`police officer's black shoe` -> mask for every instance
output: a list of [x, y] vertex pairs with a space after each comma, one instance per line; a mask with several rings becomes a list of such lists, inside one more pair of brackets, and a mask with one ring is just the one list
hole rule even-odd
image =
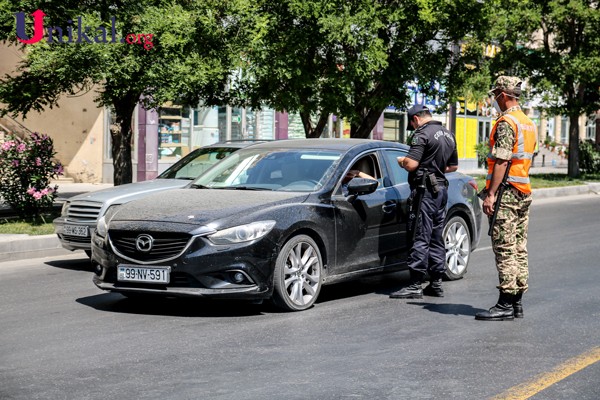
[[524, 318], [524, 314], [522, 302], [522, 298], [523, 292], [519, 292], [519, 293], [513, 296], [513, 305], [514, 317], [517, 318]]
[[431, 273], [431, 279], [430, 284], [426, 286], [423, 290], [423, 294], [428, 296], [437, 297], [444, 297], [444, 291], [442, 285], [442, 275], [438, 273]]
[[513, 301], [513, 295], [506, 293], [500, 292], [499, 300], [495, 306], [486, 311], [475, 314], [475, 320], [499, 321], [508, 320], [514, 320]]
[[420, 282], [412, 283], [408, 286], [390, 294], [389, 296], [390, 298], [411, 299], [418, 299], [423, 298], [423, 290]]

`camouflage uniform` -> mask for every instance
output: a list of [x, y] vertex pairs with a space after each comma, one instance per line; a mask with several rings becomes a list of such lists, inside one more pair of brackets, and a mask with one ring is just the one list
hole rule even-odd
[[[532, 195], [523, 193], [510, 185], [503, 193], [492, 234], [492, 244], [499, 276], [498, 290], [510, 294], [524, 293], [528, 287], [528, 268], [527, 235], [529, 219], [529, 211], [532, 200]], [[501, 159], [510, 160], [515, 142], [515, 133], [510, 125], [506, 122], [501, 121], [496, 129], [496, 141], [492, 150], [492, 155]]]

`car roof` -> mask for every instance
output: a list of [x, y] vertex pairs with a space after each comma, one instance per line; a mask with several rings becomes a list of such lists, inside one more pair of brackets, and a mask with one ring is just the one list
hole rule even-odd
[[242, 140], [234, 140], [222, 141], [215, 143], [203, 146], [200, 148], [219, 148], [223, 147], [238, 148], [243, 148], [254, 144], [263, 143], [266, 141], [261, 139], [261, 140], [244, 139]]
[[337, 139], [292, 139], [271, 141], [258, 144], [252, 147], [261, 148], [266, 148], [279, 149], [283, 148], [288, 149], [308, 149], [329, 150], [345, 152], [355, 147], [375, 148], [388, 147], [403, 149], [408, 149], [408, 146], [396, 142], [367, 139]]

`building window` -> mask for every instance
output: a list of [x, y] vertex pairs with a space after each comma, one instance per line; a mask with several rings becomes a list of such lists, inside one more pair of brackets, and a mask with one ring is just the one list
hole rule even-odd
[[568, 143], [569, 121], [567, 117], [562, 117], [561, 120], [561, 128], [560, 143], [564, 144]]
[[403, 112], [384, 112], [383, 140], [393, 141], [402, 143], [406, 143], [406, 114]]
[[597, 122], [596, 117], [595, 115], [591, 115], [593, 116], [587, 118], [586, 125], [586, 133], [585, 138], [588, 140], [595, 140], [596, 134], [596, 126]]
[[190, 141], [191, 121], [189, 108], [174, 104], [169, 102], [164, 104], [159, 110], [159, 122], [158, 126], [159, 138], [159, 159], [164, 160], [175, 161], [188, 154], [190, 149]]
[[195, 108], [192, 112], [192, 121], [193, 125], [191, 137], [191, 150], [204, 146], [215, 143], [219, 141], [219, 107], [207, 107], [205, 108]]

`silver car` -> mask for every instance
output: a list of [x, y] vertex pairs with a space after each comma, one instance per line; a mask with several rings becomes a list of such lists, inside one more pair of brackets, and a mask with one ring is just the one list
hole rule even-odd
[[196, 149], [173, 165], [153, 180], [133, 183], [74, 196], [66, 201], [62, 208], [61, 216], [53, 221], [55, 232], [64, 248], [70, 250], [84, 250], [88, 256], [91, 256], [91, 236], [96, 227], [97, 222], [107, 211], [110, 207], [120, 205], [145, 196], [162, 191], [184, 187], [192, 180], [199, 176], [210, 167], [233, 152], [257, 142], [253, 141], [232, 141], [218, 143]]

